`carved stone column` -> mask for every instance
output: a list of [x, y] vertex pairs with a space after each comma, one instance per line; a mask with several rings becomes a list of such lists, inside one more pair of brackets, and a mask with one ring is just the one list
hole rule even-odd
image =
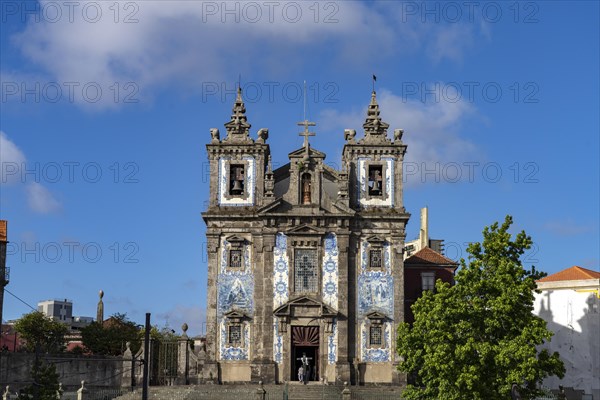
[[218, 339], [217, 302], [217, 291], [219, 263], [218, 250], [219, 252], [219, 235], [215, 234], [207, 235], [208, 271], [207, 304], [206, 357], [206, 362], [203, 369], [203, 381], [219, 382], [218, 353]]
[[349, 348], [349, 331], [349, 321], [349, 316], [350, 312], [349, 307], [349, 296], [353, 296], [349, 291], [349, 287], [346, 283], [349, 279], [349, 274], [352, 269], [349, 265], [348, 251], [349, 243], [349, 235], [346, 233], [337, 234], [338, 254], [338, 318], [337, 322], [338, 336], [338, 359], [336, 365], [336, 384], [340, 383], [350, 381], [351, 375]]

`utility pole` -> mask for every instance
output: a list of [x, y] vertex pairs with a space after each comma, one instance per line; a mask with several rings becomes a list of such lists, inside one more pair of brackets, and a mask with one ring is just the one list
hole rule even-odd
[[150, 321], [151, 313], [146, 313], [145, 328], [144, 351], [143, 379], [142, 396], [142, 400], [148, 400], [148, 395], [149, 373], [149, 358], [150, 350], [149, 352], [150, 342], [150, 328], [151, 330]]

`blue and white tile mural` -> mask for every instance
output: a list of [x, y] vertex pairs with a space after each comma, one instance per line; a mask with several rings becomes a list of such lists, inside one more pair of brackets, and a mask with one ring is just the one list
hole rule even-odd
[[322, 299], [324, 303], [336, 309], [338, 308], [338, 252], [337, 239], [336, 235], [332, 233], [328, 233], [325, 237], [324, 244], [324, 252], [322, 270]]
[[359, 204], [363, 206], [385, 206], [394, 207], [394, 182], [393, 178], [394, 170], [394, 158], [390, 157], [381, 157], [381, 161], [385, 162], [385, 170], [384, 174], [385, 184], [385, 193], [387, 194], [385, 199], [377, 198], [365, 198], [363, 194], [367, 192], [368, 179], [367, 175], [366, 162], [371, 160], [370, 158], [362, 157], [358, 159], [358, 175], [357, 177], [359, 188], [357, 195]]
[[287, 302], [289, 298], [289, 261], [287, 251], [287, 236], [281, 232], [276, 235], [276, 243], [273, 252], [274, 261], [273, 270], [273, 279], [274, 309], [275, 309]]
[[391, 322], [386, 322], [385, 335], [391, 339], [391, 327], [393, 321], [394, 309], [394, 285], [391, 267], [391, 247], [389, 242], [384, 242], [383, 249], [383, 257], [384, 265], [382, 270], [375, 271], [367, 269], [368, 263], [367, 257], [369, 243], [365, 240], [361, 240], [361, 262], [357, 285], [357, 312], [359, 320], [363, 320], [361, 323], [361, 355], [362, 361], [379, 362], [386, 362], [391, 360], [390, 355], [390, 340], [386, 340], [384, 348], [368, 348], [368, 320], [366, 317], [369, 313], [376, 312], [385, 315]]
[[229, 174], [228, 167], [231, 157], [219, 157], [219, 176], [218, 201], [219, 205], [234, 206], [250, 206], [254, 205], [255, 183], [256, 176], [255, 171], [255, 159], [250, 156], [243, 156], [242, 160], [246, 161], [248, 166], [246, 174], [246, 180], [245, 184], [248, 194], [246, 198], [237, 197], [233, 198], [227, 198], [227, 195]]
[[327, 344], [328, 346], [328, 364], [335, 364], [337, 361], [337, 353], [338, 337], [337, 318], [335, 318], [333, 322], [332, 330], [332, 334], [329, 335]]
[[[287, 251], [287, 236], [281, 232], [276, 235], [276, 242], [273, 251], [274, 262], [273, 269], [273, 308], [275, 309], [286, 303], [289, 298], [289, 261]], [[283, 336], [278, 333], [278, 318], [275, 318], [274, 325], [274, 358], [277, 363], [282, 363], [282, 350]]]
[[243, 334], [243, 343], [241, 347], [232, 346], [228, 346], [225, 338], [227, 337], [227, 325], [225, 319], [222, 317], [220, 324], [220, 334], [221, 338], [220, 349], [220, 359], [226, 361], [231, 361], [248, 360], [250, 356], [249, 352], [250, 352], [250, 325], [247, 321], [242, 324]]
[[276, 363], [281, 364], [283, 360], [283, 336], [279, 334], [279, 321], [277, 317], [275, 317], [273, 326], [274, 332], [274, 349], [273, 347], [274, 360]]
[[372, 348], [368, 347], [369, 339], [369, 329], [370, 325], [366, 317], [361, 324], [361, 361], [366, 362], [388, 362], [392, 360], [391, 353], [391, 338], [392, 322], [385, 322], [384, 325], [383, 337], [384, 345], [380, 348]]
[[[324, 252], [322, 270], [322, 299], [323, 303], [335, 309], [338, 309], [338, 292], [339, 282], [338, 280], [339, 274], [337, 236], [333, 233], [329, 233], [325, 236], [324, 243]], [[337, 361], [337, 320], [334, 320], [333, 331], [328, 337], [328, 361], [330, 365]]]
[[249, 356], [249, 343], [250, 327], [249, 323], [245, 322], [243, 328], [244, 330], [243, 335], [248, 337], [248, 340], [243, 340], [243, 347], [231, 347], [227, 346], [226, 318], [223, 315], [234, 310], [242, 313], [250, 317], [253, 315], [254, 297], [254, 279], [250, 263], [251, 257], [251, 247], [248, 243], [243, 246], [243, 258], [244, 266], [243, 270], [233, 270], [227, 268], [227, 253], [229, 249], [229, 243], [223, 238], [221, 241], [221, 259], [219, 273], [217, 279], [217, 317], [219, 321], [220, 331], [220, 358], [223, 360], [247, 360]]

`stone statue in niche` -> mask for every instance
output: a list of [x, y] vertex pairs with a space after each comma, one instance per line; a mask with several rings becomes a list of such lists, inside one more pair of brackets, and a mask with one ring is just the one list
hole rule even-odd
[[303, 174], [302, 177], [302, 204], [310, 204], [311, 202], [311, 188], [310, 175], [308, 174]]

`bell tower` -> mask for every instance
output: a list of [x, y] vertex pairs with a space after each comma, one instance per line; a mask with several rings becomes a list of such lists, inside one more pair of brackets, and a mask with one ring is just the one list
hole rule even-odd
[[228, 207], [233, 206], [252, 207], [262, 205], [265, 189], [265, 174], [270, 153], [269, 146], [265, 143], [268, 137], [268, 129], [262, 129], [258, 131], [258, 138], [255, 140], [250, 137], [249, 133], [251, 125], [247, 122], [246, 111], [242, 96], [242, 89], [238, 88], [237, 95], [232, 112], [231, 120], [224, 124], [227, 132], [226, 137], [221, 140], [218, 128], [211, 128], [211, 143], [206, 145], [210, 166], [211, 178], [209, 207]]
[[[350, 247], [356, 261], [354, 268], [356, 304], [356, 313], [350, 316], [356, 340], [356, 358], [360, 368], [364, 368], [366, 381], [376, 381], [387, 374], [392, 383], [399, 384], [406, 380], [397, 370], [398, 361], [394, 351], [396, 340], [395, 326], [404, 320], [404, 276], [402, 251], [405, 239], [405, 227], [410, 216], [406, 211], [403, 204], [402, 174], [403, 160], [407, 147], [402, 141], [403, 130], [395, 129], [393, 140], [387, 136], [389, 125], [381, 119], [375, 90], [373, 91], [363, 127], [364, 135], [360, 140], [355, 140], [356, 132], [350, 129], [345, 130], [345, 144], [343, 150], [343, 162], [348, 170], [349, 192], [349, 205], [355, 212], [361, 223], [354, 226]], [[372, 295], [379, 292], [379, 296]]]
[[[202, 380], [216, 382], [222, 379], [228, 381], [242, 381], [251, 379], [251, 372], [260, 373], [261, 369], [255, 365], [262, 365], [264, 348], [254, 344], [265, 336], [264, 329], [270, 332], [271, 326], [263, 321], [262, 303], [255, 298], [255, 283], [263, 279], [262, 261], [265, 256], [263, 250], [269, 246], [263, 243], [261, 221], [256, 218], [257, 212], [264, 204], [273, 202], [273, 178], [267, 129], [259, 129], [256, 139], [251, 138], [241, 88], [238, 88], [230, 121], [224, 124], [227, 135], [222, 139], [217, 128], [211, 129], [211, 142], [206, 145], [210, 169], [210, 189], [208, 207], [202, 215], [206, 225], [207, 267], [208, 277], [207, 300], [206, 360]], [[235, 362], [243, 366], [243, 374], [234, 368], [224, 368], [222, 362]]]

